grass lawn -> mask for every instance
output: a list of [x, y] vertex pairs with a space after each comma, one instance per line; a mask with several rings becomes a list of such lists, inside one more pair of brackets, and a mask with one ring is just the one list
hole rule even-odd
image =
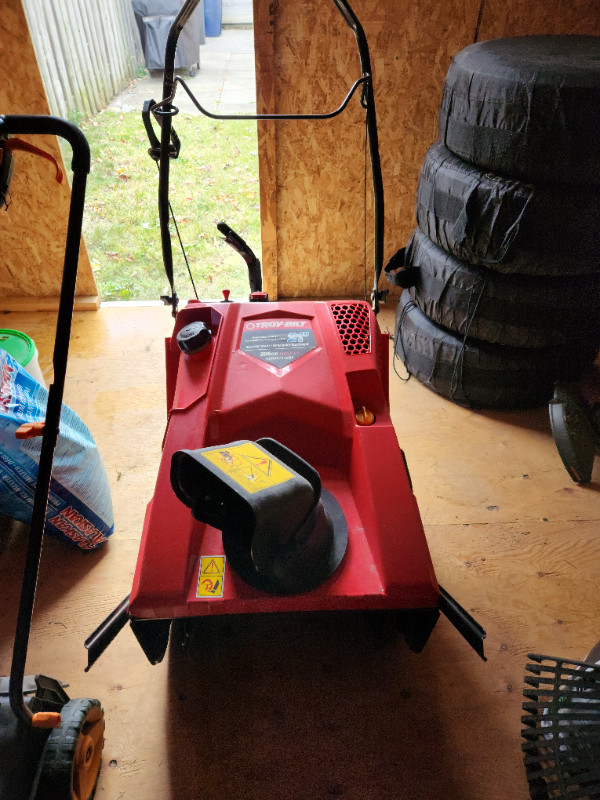
[[[180, 114], [175, 119], [175, 129], [182, 142], [180, 158], [171, 162], [170, 199], [200, 299], [221, 298], [221, 289], [229, 288], [233, 297], [245, 297], [249, 291], [246, 265], [240, 256], [224, 243], [215, 223], [223, 220], [242, 236], [260, 259], [259, 185], [256, 123], [245, 121], [213, 121], [201, 116]], [[107, 300], [157, 299], [167, 291], [168, 284], [163, 269], [157, 204], [158, 172], [156, 164], [147, 154], [149, 145], [139, 112], [121, 113], [106, 111], [81, 126], [89, 142], [92, 156], [84, 220], [84, 235], [101, 298]], [[176, 288], [182, 301], [194, 295], [175, 231], [171, 225]]]

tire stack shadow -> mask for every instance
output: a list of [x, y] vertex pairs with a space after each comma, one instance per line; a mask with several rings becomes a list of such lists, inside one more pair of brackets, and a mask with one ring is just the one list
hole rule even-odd
[[550, 399], [555, 381], [576, 380], [595, 360], [600, 342], [600, 229], [596, 213], [600, 196], [600, 149], [593, 143], [600, 120], [600, 38], [583, 36], [527, 36], [481, 42], [467, 47], [456, 56], [447, 75], [439, 117], [440, 138], [425, 155], [417, 193], [417, 226], [407, 246], [396, 254], [385, 269], [389, 281], [405, 288], [397, 308], [395, 346], [408, 371], [436, 392], [463, 406], [507, 409], [539, 406]]

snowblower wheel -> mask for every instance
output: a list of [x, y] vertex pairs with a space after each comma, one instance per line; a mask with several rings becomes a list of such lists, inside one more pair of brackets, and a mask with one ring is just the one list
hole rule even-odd
[[94, 795], [100, 768], [104, 737], [105, 724], [103, 708], [98, 700], [86, 698], [76, 698], [68, 701], [61, 711], [62, 722], [60, 726], [51, 732], [47, 742], [39, 787], [35, 800], [90, 800]]

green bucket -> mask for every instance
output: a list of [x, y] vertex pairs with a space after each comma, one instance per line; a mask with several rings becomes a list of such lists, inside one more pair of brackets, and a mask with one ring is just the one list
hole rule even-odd
[[0, 348], [6, 351], [42, 385], [46, 385], [38, 362], [38, 354], [34, 341], [24, 333], [16, 330], [8, 329], [0, 329]]

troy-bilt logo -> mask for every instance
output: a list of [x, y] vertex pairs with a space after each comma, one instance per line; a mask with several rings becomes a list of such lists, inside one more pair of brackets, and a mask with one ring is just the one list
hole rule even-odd
[[246, 322], [244, 328], [246, 331], [256, 330], [285, 329], [292, 328], [294, 329], [310, 327], [310, 323], [309, 320], [299, 320], [271, 320]]

